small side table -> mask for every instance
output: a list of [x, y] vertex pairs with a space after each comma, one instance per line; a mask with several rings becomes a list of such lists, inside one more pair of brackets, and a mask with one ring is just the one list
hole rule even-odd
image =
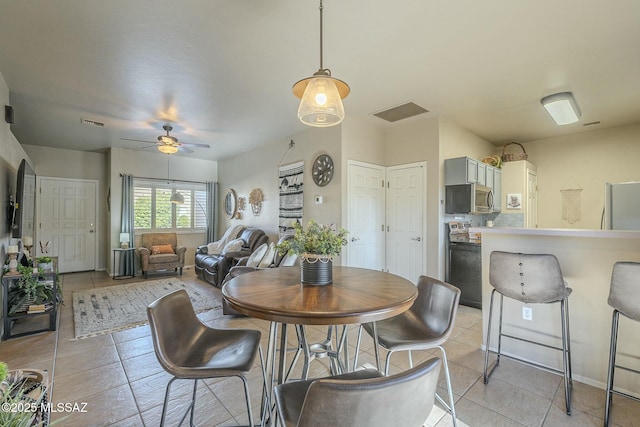
[[[135, 247], [129, 248], [113, 248], [113, 279], [120, 279], [131, 278], [135, 277]], [[118, 275], [119, 269], [120, 268], [116, 268], [116, 254], [119, 254], [118, 258], [122, 264], [122, 258], [126, 258], [127, 262], [131, 264], [133, 268], [132, 270], [133, 274], [131, 275]]]

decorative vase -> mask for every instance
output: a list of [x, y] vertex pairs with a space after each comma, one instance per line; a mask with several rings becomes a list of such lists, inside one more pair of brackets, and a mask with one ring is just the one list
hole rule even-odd
[[322, 286], [332, 284], [332, 257], [312, 254], [303, 254], [301, 261], [301, 282], [305, 284]]
[[53, 269], [53, 264], [52, 262], [44, 263], [40, 262], [42, 263], [38, 263], [38, 266], [43, 269], [43, 270], [48, 271]]

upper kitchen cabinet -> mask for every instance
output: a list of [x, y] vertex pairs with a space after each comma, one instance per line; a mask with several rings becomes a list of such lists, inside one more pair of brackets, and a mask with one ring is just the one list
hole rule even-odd
[[482, 185], [486, 185], [486, 164], [483, 163], [471, 158], [465, 157], [458, 157], [460, 158], [445, 159], [445, 185], [457, 185], [471, 183], [476, 183]]
[[537, 228], [537, 167], [524, 159], [519, 161], [507, 162], [502, 163], [502, 176], [504, 179], [502, 188], [503, 198], [505, 203], [502, 210], [502, 214], [518, 214], [522, 215], [522, 226], [528, 228]]
[[445, 159], [445, 185], [478, 184], [491, 188], [494, 196], [494, 206], [493, 210], [497, 212], [501, 210], [502, 190], [501, 192], [502, 184], [501, 173], [500, 169], [468, 157], [461, 157], [457, 158]]
[[492, 189], [493, 197], [494, 197], [493, 210], [495, 212], [500, 212], [502, 208], [501, 202], [502, 200], [502, 173], [500, 169], [486, 164], [486, 186]]

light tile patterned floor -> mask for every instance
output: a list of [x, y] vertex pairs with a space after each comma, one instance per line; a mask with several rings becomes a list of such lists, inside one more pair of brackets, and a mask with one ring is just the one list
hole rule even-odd
[[[74, 339], [71, 292], [78, 289], [117, 285], [127, 281], [114, 281], [104, 271], [61, 275], [66, 305], [61, 308], [58, 331], [8, 340], [0, 343], [0, 360], [7, 362], [11, 368], [36, 368], [48, 370], [54, 380], [51, 402], [87, 402], [86, 413], [54, 414], [53, 420], [66, 416], [61, 426], [157, 426], [159, 421], [165, 386], [170, 377], [162, 369], [155, 358], [148, 325], [107, 335], [79, 340]], [[460, 306], [453, 337], [445, 346], [449, 359], [458, 416], [458, 426], [601, 426], [604, 410], [604, 391], [574, 381], [573, 415], [567, 416], [563, 410], [563, 389], [560, 377], [513, 362], [505, 360], [495, 372], [489, 384], [484, 386], [481, 378], [483, 364], [481, 319], [480, 310]], [[247, 422], [241, 383], [236, 379], [209, 380], [199, 385], [196, 424], [206, 426], [230, 425]], [[225, 316], [218, 310], [201, 313], [200, 318], [209, 325], [223, 327], [248, 327], [261, 329], [265, 348], [269, 325], [261, 320]], [[615, 397], [612, 424], [618, 426], [640, 426], [640, 403]], [[168, 425], [176, 425], [188, 400], [193, 385], [187, 381], [175, 381], [172, 395]], [[260, 368], [256, 366], [249, 377], [254, 414], [257, 421], [261, 392]], [[451, 417], [436, 406], [426, 425], [442, 427], [451, 425]], [[359, 364], [374, 363], [372, 340], [364, 335]], [[182, 280], [212, 292], [220, 291], [197, 279], [192, 270], [185, 270]], [[404, 353], [393, 354], [391, 373], [408, 368], [408, 359]], [[309, 327], [307, 331], [312, 342], [324, 340], [326, 329], [318, 327]], [[327, 375], [325, 358], [312, 363], [311, 370], [313, 376]], [[436, 354], [436, 352], [414, 352], [414, 364]], [[355, 345], [356, 327], [349, 329], [349, 344]], [[445, 394], [444, 381], [441, 377], [440, 391]], [[296, 341], [293, 334], [288, 338], [292, 344]], [[141, 276], [129, 281], [142, 281]]]

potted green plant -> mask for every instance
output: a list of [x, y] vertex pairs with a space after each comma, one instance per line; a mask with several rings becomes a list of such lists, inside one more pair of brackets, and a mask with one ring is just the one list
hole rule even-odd
[[34, 304], [41, 304], [48, 301], [53, 301], [53, 289], [48, 282], [40, 280], [39, 274], [33, 274], [32, 268], [19, 265], [17, 270], [23, 275], [8, 291], [8, 315], [12, 316], [19, 312], [27, 311], [29, 305]]
[[53, 268], [53, 262], [51, 257], [47, 256], [40, 256], [36, 258], [36, 259], [38, 267], [44, 270], [52, 270]]
[[294, 223], [294, 233], [293, 238], [284, 241], [278, 247], [279, 253], [298, 254], [301, 258], [301, 279], [302, 283], [317, 285], [326, 285], [332, 283], [332, 267], [333, 257], [341, 253], [342, 246], [347, 244], [346, 236], [349, 232], [344, 229], [336, 230], [331, 226], [319, 224], [313, 219], [308, 222], [306, 229], [299, 223]]

